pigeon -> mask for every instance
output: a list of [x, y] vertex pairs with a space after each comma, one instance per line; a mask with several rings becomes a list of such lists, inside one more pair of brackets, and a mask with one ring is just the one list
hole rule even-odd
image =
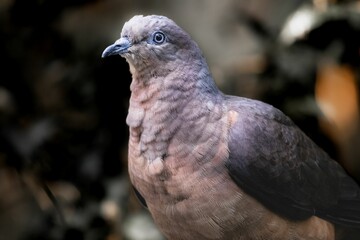
[[[281, 111], [270, 105], [257, 100], [227, 95], [221, 92], [215, 83], [200, 48], [190, 35], [169, 18], [155, 15], [136, 15], [125, 23], [118, 40], [103, 51], [102, 57], [120, 55], [127, 60], [132, 77], [130, 88], [131, 94], [126, 122], [129, 127], [128, 169], [131, 182], [139, 199], [149, 210], [157, 226], [167, 239], [241, 239], [266, 240], [297, 239], [328, 240], [336, 239], [336, 225], [351, 228], [360, 228], [360, 187], [336, 161], [332, 159], [308, 137]], [[227, 48], [223, 45], [214, 47]]]

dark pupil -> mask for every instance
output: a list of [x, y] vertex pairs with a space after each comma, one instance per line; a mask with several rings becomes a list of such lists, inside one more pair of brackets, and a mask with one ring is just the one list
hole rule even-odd
[[162, 34], [159, 33], [155, 35], [155, 41], [158, 42], [162, 42], [163, 41], [163, 37]]

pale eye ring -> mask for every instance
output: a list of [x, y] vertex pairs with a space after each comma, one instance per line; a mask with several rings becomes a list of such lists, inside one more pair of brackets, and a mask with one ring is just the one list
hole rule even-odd
[[155, 32], [153, 35], [153, 42], [156, 44], [161, 44], [165, 42], [166, 38], [165, 34], [161, 32]]

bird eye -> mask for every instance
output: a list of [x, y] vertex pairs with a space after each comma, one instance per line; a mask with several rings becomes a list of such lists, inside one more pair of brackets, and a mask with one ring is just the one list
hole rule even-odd
[[161, 44], [165, 42], [166, 38], [164, 34], [165, 33], [159, 32], [155, 32], [153, 35], [153, 42], [156, 44]]

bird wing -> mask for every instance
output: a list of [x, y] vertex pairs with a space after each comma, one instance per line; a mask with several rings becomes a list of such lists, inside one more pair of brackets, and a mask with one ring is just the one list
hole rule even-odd
[[136, 197], [140, 203], [144, 208], [148, 208], [145, 198], [141, 195], [139, 191], [133, 186], [133, 189]]
[[239, 187], [262, 203], [271, 210], [290, 219], [304, 219], [314, 215], [338, 224], [356, 227], [360, 227], [360, 187], [350, 178], [339, 164], [333, 160], [311, 140], [287, 117], [279, 110], [262, 102], [241, 98], [229, 97], [227, 101], [229, 109], [236, 112], [238, 116], [229, 133], [229, 158], [226, 163], [229, 174]]

